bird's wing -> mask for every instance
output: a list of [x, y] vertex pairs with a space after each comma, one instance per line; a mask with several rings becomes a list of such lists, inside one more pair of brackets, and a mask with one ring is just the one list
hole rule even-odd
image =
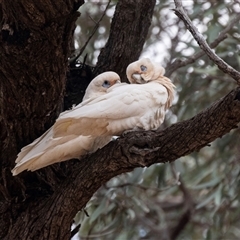
[[154, 121], [154, 116], [159, 110], [166, 103], [168, 94], [166, 88], [160, 84], [153, 82], [141, 85], [139, 84], [132, 84], [117, 86], [113, 88], [110, 92], [96, 99], [90, 103], [76, 109], [74, 109], [69, 113], [59, 117], [53, 127], [54, 137], [63, 136], [67, 134], [94, 135], [94, 136], [109, 135], [117, 135], [126, 130], [131, 130], [137, 128], [150, 129], [151, 127], [147, 125], [152, 121]]
[[[62, 137], [55, 139], [51, 138], [48, 142], [47, 148], [33, 156], [29, 156], [28, 158], [25, 158], [18, 162], [12, 172], [13, 175], [16, 175], [25, 170], [34, 171], [47, 166], [53, 164], [57, 162], [61, 162], [69, 159], [78, 158], [92, 150], [93, 148], [95, 138], [88, 136], [82, 136], [70, 135], [72, 136]], [[40, 146], [39, 146], [35, 149], [38, 150]]]
[[[72, 109], [64, 111], [65, 112], [60, 113], [59, 117], [61, 117], [65, 115], [65, 116], [70, 113], [72, 113], [72, 112], [77, 110], [83, 106], [86, 105], [93, 104], [97, 102], [96, 99], [97, 98], [102, 96], [100, 94], [98, 97], [97, 93], [95, 97], [93, 97], [86, 99], [77, 105], [72, 108]], [[111, 90], [117, 86], [120, 85], [130, 85], [126, 83], [119, 83], [121, 84], [113, 85], [111, 88]], [[108, 90], [105, 92], [108, 93]], [[104, 95], [103, 93], [102, 95]]]

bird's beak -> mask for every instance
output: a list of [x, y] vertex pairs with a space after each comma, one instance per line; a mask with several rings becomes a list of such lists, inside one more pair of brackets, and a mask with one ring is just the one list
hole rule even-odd
[[147, 82], [141, 77], [141, 74], [137, 73], [133, 74], [132, 73], [132, 77], [136, 82], [134, 83], [143, 84]]
[[110, 83], [111, 86], [115, 86], [113, 85], [117, 84], [121, 83], [120, 79], [112, 81]]

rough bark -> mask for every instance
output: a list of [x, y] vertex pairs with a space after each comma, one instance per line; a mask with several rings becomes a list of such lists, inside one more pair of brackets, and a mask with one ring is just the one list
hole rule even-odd
[[143, 48], [151, 22], [153, 11], [156, 1], [157, 0], [137, 0], [139, 1], [131, 0], [120, 0], [117, 6], [111, 25], [109, 38], [105, 46], [102, 50], [98, 58], [98, 61], [94, 73], [96, 75], [102, 73], [102, 72], [111, 70], [116, 72], [122, 77], [122, 81], [127, 81], [126, 76], [126, 69], [129, 64], [130, 63], [138, 59]]
[[[58, 2], [46, 0], [36, 1], [23, 0], [17, 1], [2, 0], [0, 4], [1, 29], [0, 42], [0, 57], [1, 61], [0, 68], [0, 136], [1, 149], [0, 154], [0, 226], [0, 239], [28, 239], [29, 234], [26, 231], [34, 232], [34, 226], [41, 223], [35, 219], [36, 223], [25, 221], [27, 215], [31, 215], [31, 204], [31, 200], [21, 204], [22, 198], [19, 194], [26, 189], [25, 195], [35, 196], [49, 194], [45, 189], [44, 184], [31, 176], [20, 180], [12, 178], [10, 170], [13, 166], [17, 154], [22, 147], [30, 142], [41, 134], [49, 127], [50, 127], [58, 115], [61, 107], [65, 88], [67, 65], [67, 61], [69, 54], [69, 48], [75, 26], [75, 21], [79, 15], [76, 11], [84, 1], [64, 0]], [[22, 223], [18, 225], [14, 224], [21, 211], [26, 211]], [[19, 235], [13, 235], [25, 222], [29, 226]], [[24, 181], [28, 182], [28, 186], [24, 184]], [[40, 189], [38, 194], [36, 188]], [[35, 189], [32, 193], [30, 189]], [[38, 204], [38, 200], [36, 202], [32, 204]]]
[[71, 109], [73, 105], [76, 105], [82, 102], [83, 97], [85, 93], [86, 88], [93, 78], [93, 70], [90, 66], [77, 62], [73, 61], [69, 66], [69, 70], [67, 73], [66, 91], [65, 92], [63, 110], [67, 110]]

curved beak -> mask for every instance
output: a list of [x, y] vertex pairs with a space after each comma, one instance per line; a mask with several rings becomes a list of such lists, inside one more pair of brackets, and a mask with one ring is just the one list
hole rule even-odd
[[135, 83], [139, 84], [143, 84], [147, 82], [140, 76], [142, 75], [138, 73], [134, 73], [133, 75], [132, 73], [132, 77], [136, 82]]

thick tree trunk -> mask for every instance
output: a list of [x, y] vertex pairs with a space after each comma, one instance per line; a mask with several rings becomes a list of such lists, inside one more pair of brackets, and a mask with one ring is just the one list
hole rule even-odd
[[[0, 197], [0, 239], [27, 239], [32, 237], [50, 239], [56, 239], [47, 237], [45, 232], [35, 231], [35, 226], [42, 226], [44, 229], [44, 222], [50, 224], [54, 220], [41, 219], [44, 215], [32, 214], [41, 201], [48, 192], [41, 180], [37, 180], [36, 176], [23, 176], [23, 178], [13, 178], [10, 172], [17, 154], [22, 147], [32, 141], [52, 125], [60, 111], [65, 88], [67, 65], [67, 61], [69, 54], [69, 47], [71, 42], [76, 20], [79, 14], [76, 10], [85, 1], [63, 0], [58, 2], [45, 0], [37, 1], [22, 0], [16, 1], [3, 0], [0, 4], [1, 12], [1, 26], [0, 49], [1, 56], [0, 73], [0, 127], [0, 140], [1, 144], [0, 159], [1, 172], [0, 185], [1, 190]], [[18, 218], [23, 218], [20, 224], [16, 224]], [[50, 206], [44, 206], [48, 209]], [[69, 220], [68, 227], [71, 223]], [[24, 203], [25, 196], [27, 198]]]

